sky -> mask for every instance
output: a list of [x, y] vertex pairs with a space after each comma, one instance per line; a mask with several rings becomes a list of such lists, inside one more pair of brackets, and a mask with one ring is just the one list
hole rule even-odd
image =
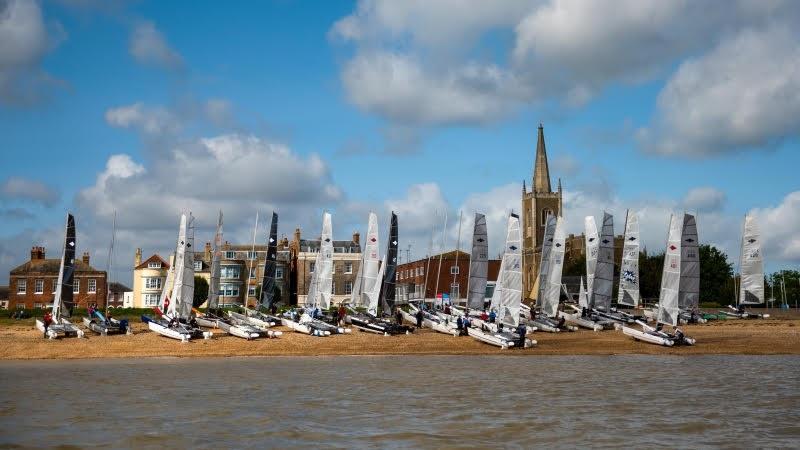
[[[467, 246], [475, 212], [486, 213], [492, 251], [501, 249], [507, 213], [519, 210], [523, 179], [530, 186], [539, 123], [544, 127], [553, 186], [560, 177], [564, 190], [564, 214], [569, 232], [581, 234], [584, 216], [611, 212], [621, 234], [627, 209], [639, 211], [644, 244], [656, 252], [664, 246], [670, 213], [697, 213], [700, 241], [716, 245], [737, 261], [743, 215], [753, 213], [761, 227], [768, 270], [800, 267], [800, 182], [796, 176], [800, 155], [800, 4], [792, 1], [617, 0], [611, 13], [608, 2], [563, 0], [474, 2], [464, 0], [320, 2], [281, 0], [257, 2], [174, 1], [0, 0], [0, 285], [10, 269], [28, 260], [31, 245], [45, 245], [49, 257], [59, 256], [66, 211], [76, 214], [79, 253], [90, 252], [94, 266], [105, 270], [114, 215], [117, 225], [111, 278], [131, 283], [134, 248], [165, 255], [174, 247], [180, 212], [193, 211], [197, 246], [211, 239], [218, 209], [225, 213], [225, 239], [237, 243], [251, 242], [255, 215], [280, 214], [279, 233], [291, 236], [297, 226], [311, 239], [319, 234], [322, 211], [331, 211], [337, 240], [364, 230], [371, 210], [388, 229], [389, 211], [398, 212], [401, 246], [414, 258], [458, 245]], [[264, 241], [268, 224], [261, 222], [257, 240]]]

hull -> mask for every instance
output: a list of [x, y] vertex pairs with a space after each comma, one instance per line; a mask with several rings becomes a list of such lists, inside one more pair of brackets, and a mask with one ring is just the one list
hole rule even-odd
[[213, 332], [204, 332], [198, 329], [190, 329], [181, 324], [177, 326], [170, 326], [168, 321], [162, 320], [155, 320], [143, 315], [142, 319], [147, 325], [150, 330], [166, 337], [184, 342], [186, 342], [194, 338], [198, 338], [209, 339], [213, 336]]
[[753, 319], [759, 319], [768, 318], [771, 316], [768, 314], [763, 314], [753, 313], [746, 311], [740, 312], [732, 306], [728, 306], [731, 308], [731, 311], [718, 311], [723, 314], [728, 318]]
[[245, 339], [247, 340], [256, 339], [262, 336], [261, 330], [248, 325], [231, 324], [223, 321], [218, 321], [217, 324], [220, 329], [233, 336]]
[[670, 347], [672, 347], [674, 344], [672, 340], [664, 337], [658, 336], [639, 330], [627, 326], [623, 326], [622, 331], [624, 334], [636, 340], [652, 344]]
[[313, 328], [308, 324], [303, 324], [286, 318], [282, 318], [281, 321], [282, 325], [296, 332], [309, 335], [321, 337], [330, 336], [331, 332], [327, 331], [318, 330]]
[[253, 317], [238, 313], [230, 311], [228, 313], [230, 318], [242, 323], [246, 323], [255, 327], [265, 330], [278, 324], [274, 321], [268, 320], [264, 320], [259, 317]]
[[559, 311], [559, 317], [563, 317], [566, 323], [571, 324], [578, 327], [589, 329], [595, 331], [599, 331], [603, 330], [603, 326], [591, 320], [584, 318], [578, 313], [568, 313], [563, 311]]
[[196, 320], [199, 326], [206, 328], [219, 328], [219, 324], [217, 323], [221, 320], [219, 318], [206, 316], [196, 316]]
[[373, 319], [368, 317], [348, 316], [350, 322], [353, 326], [361, 331], [385, 335], [394, 335], [407, 334], [413, 331], [413, 328], [393, 323]]
[[[482, 330], [478, 328], [468, 328], [468, 335], [479, 341], [484, 343], [506, 349], [515, 347], [520, 348], [516, 345], [520, 342], [510, 333], [500, 333]], [[537, 343], [535, 340], [527, 339], [526, 337], [524, 347], [527, 348], [531, 347]]]
[[101, 322], [98, 320], [91, 319], [84, 316], [82, 320], [85, 327], [98, 334], [104, 336], [111, 334], [123, 334], [127, 331], [119, 322], [114, 320], [110, 323], [105, 322]]
[[[48, 339], [53, 339], [67, 337], [73, 337], [84, 338], [84, 332], [68, 321], [63, 319], [60, 324], [52, 324], [48, 327], [47, 336]], [[35, 326], [40, 332], [44, 333], [44, 322], [40, 319], [36, 319]]]

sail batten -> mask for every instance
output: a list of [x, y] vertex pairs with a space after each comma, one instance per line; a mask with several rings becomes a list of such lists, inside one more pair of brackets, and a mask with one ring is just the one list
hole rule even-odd
[[486, 290], [488, 271], [488, 237], [487, 233], [486, 220], [484, 214], [476, 213], [475, 215], [473, 237], [469, 272], [468, 307], [471, 309], [483, 309], [486, 296]]
[[682, 220], [673, 215], [670, 220], [670, 226], [668, 239], [663, 268], [659, 301], [658, 322], [669, 325], [676, 326], [678, 322], [680, 311], [678, 300], [681, 274], [681, 248]]
[[695, 216], [690, 214], [684, 214], [682, 222], [681, 245], [681, 272], [678, 302], [680, 310], [685, 311], [694, 311], [698, 309], [699, 305], [699, 290], [700, 268], [699, 256], [698, 235]]
[[754, 217], [746, 214], [744, 222], [744, 228], [742, 238], [740, 261], [740, 273], [739, 304], [760, 304], [764, 303], [764, 278], [763, 255], [761, 251], [760, 234], [757, 224]]
[[638, 214], [634, 211], [628, 211], [626, 217], [624, 241], [621, 265], [618, 298], [618, 304], [636, 307], [639, 303], [640, 298], [639, 281], [639, 221]]

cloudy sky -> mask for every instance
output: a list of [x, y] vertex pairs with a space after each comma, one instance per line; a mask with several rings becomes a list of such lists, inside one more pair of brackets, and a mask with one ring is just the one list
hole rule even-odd
[[134, 248], [141, 247], [146, 255], [173, 247], [180, 210], [192, 210], [197, 218], [197, 242], [210, 240], [217, 210], [225, 211], [227, 240], [248, 242], [256, 212], [281, 214], [280, 233], [290, 234], [299, 225], [306, 236], [318, 235], [322, 210], [334, 212], [334, 235], [340, 239], [365, 228], [370, 209], [387, 222], [389, 209], [399, 212], [401, 247], [418, 257], [426, 255], [435, 228], [434, 250], [442, 245], [442, 224], [447, 213], [446, 247], [456, 246], [459, 210], [469, 231], [474, 211], [487, 213], [492, 248], [500, 248], [505, 214], [520, 207], [521, 183], [531, 178], [537, 124], [544, 123], [553, 180], [562, 178], [568, 231], [580, 233], [584, 216], [613, 212], [620, 233], [626, 208], [640, 210], [645, 244], [658, 251], [663, 246], [670, 212], [696, 211], [701, 240], [721, 246], [735, 261], [742, 218], [749, 211], [759, 216], [769, 269], [800, 266], [800, 144], [800, 2], [775, 0], [753, 1], [563, 0], [478, 2], [460, 0], [324, 2], [281, 0], [243, 3], [70, 0], [0, 0], [0, 283], [4, 283], [9, 269], [27, 260], [31, 245], [45, 245], [51, 257], [59, 252], [65, 211], [76, 213], [79, 251], [90, 251], [95, 265], [104, 269], [114, 210], [118, 220], [114, 278], [130, 283]]

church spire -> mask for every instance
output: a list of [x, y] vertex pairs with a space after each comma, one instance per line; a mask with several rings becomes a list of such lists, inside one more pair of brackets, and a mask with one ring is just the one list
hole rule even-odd
[[538, 129], [538, 134], [536, 155], [533, 178], [533, 192], [551, 192], [551, 185], [548, 165], [542, 124], [540, 122]]

